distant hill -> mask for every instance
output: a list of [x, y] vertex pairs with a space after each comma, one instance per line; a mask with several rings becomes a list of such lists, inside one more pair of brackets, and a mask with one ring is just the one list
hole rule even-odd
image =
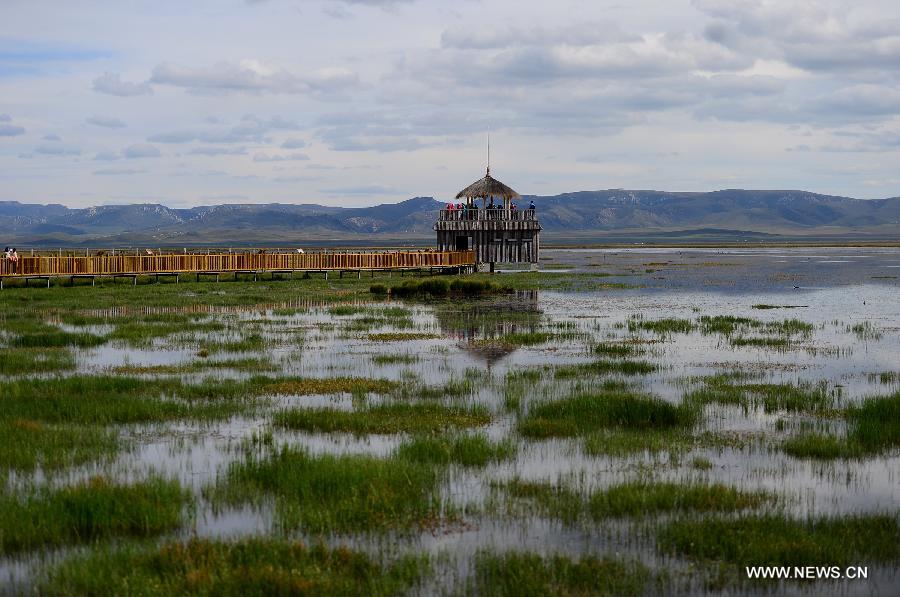
[[[0, 244], [82, 246], [234, 244], [318, 244], [341, 241], [376, 245], [394, 242], [425, 242], [432, 237], [431, 227], [443, 203], [429, 197], [418, 197], [401, 202], [362, 208], [345, 208], [306, 204], [231, 204], [175, 209], [156, 204], [114, 205], [75, 209], [56, 204], [44, 205], [0, 201]], [[900, 198], [864, 200], [799, 191], [760, 190], [725, 190], [705, 193], [626, 190], [568, 192], [560, 195], [522, 197], [523, 204], [534, 198], [547, 240], [601, 240], [680, 239], [857, 238], [900, 239]]]

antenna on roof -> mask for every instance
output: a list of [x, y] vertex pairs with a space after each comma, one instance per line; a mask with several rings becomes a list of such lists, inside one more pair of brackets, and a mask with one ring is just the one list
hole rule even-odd
[[488, 132], [487, 139], [487, 167], [486, 174], [490, 176], [490, 132]]

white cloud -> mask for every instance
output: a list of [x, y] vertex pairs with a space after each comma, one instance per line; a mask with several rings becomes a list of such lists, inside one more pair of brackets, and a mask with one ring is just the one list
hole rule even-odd
[[81, 150], [76, 147], [54, 142], [53, 143], [43, 144], [34, 149], [34, 153], [49, 156], [76, 156], [81, 154]]
[[293, 161], [306, 161], [310, 159], [306, 154], [299, 153], [285, 154], [268, 154], [264, 152], [254, 154], [253, 159], [254, 162], [270, 162]]
[[105, 74], [93, 80], [93, 90], [100, 93], [122, 97], [128, 97], [152, 94], [152, 89], [148, 82], [136, 83], [121, 80], [121, 75], [114, 73], [105, 73]]
[[108, 169], [101, 169], [93, 171], [92, 174], [102, 176], [117, 176], [132, 175], [146, 172], [146, 170], [141, 169], [119, 168], [110, 168]]
[[158, 148], [153, 145], [144, 143], [138, 143], [130, 146], [122, 150], [123, 157], [131, 159], [160, 157], [161, 153]]
[[25, 133], [25, 129], [23, 127], [16, 125], [0, 123], [0, 137], [8, 137], [17, 136], [21, 135]]
[[155, 84], [168, 85], [183, 88], [192, 93], [205, 94], [223, 94], [239, 92], [258, 94], [293, 94], [338, 91], [355, 85], [358, 81], [357, 75], [348, 69], [341, 67], [326, 68], [315, 70], [303, 76], [295, 75], [280, 66], [264, 63], [257, 60], [245, 59], [236, 63], [220, 62], [208, 67], [189, 67], [167, 62], [159, 65], [154, 69], [150, 81]]
[[122, 128], [127, 125], [121, 120], [115, 117], [93, 116], [86, 118], [85, 122], [89, 124], [106, 128]]

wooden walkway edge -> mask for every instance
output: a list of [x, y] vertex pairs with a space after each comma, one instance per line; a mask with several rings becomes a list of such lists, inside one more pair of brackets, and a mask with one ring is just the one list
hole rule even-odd
[[85, 256], [20, 256], [17, 265], [7, 259], [0, 259], [0, 289], [4, 280], [21, 279], [27, 282], [32, 279], [47, 280], [48, 287], [52, 278], [89, 278], [93, 281], [99, 277], [131, 277], [136, 282], [137, 276], [175, 276], [187, 274], [219, 276], [224, 273], [251, 274], [256, 278], [262, 273], [291, 274], [298, 272], [327, 272], [354, 272], [361, 276], [361, 271], [427, 270], [434, 271], [470, 269], [475, 267], [475, 251], [398, 251], [394, 252], [317, 253], [243, 253], [142, 255], [104, 254]]

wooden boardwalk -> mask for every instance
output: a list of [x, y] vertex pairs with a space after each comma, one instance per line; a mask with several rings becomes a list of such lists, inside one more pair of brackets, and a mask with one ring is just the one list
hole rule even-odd
[[17, 265], [6, 259], [0, 259], [0, 289], [4, 280], [21, 279], [28, 281], [33, 279], [46, 280], [49, 287], [52, 278], [88, 278], [93, 280], [99, 277], [131, 277], [136, 284], [137, 276], [174, 276], [177, 280], [180, 275], [215, 275], [217, 279], [223, 273], [260, 275], [266, 273], [322, 272], [327, 277], [328, 272], [353, 272], [359, 275], [364, 271], [393, 271], [416, 270], [434, 271], [471, 269], [475, 266], [475, 251], [441, 251], [414, 250], [386, 252], [270, 252], [131, 254], [111, 254], [100, 251], [93, 255], [83, 256], [20, 256]]

